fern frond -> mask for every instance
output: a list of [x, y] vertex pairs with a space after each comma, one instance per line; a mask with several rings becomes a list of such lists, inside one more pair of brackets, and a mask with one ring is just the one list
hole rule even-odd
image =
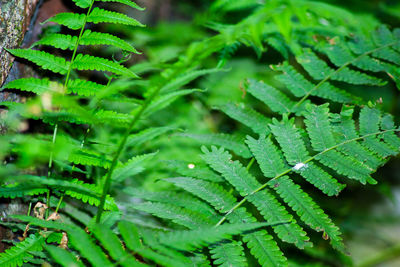
[[65, 13], [59, 13], [45, 21], [46, 22], [43, 23], [52, 22], [65, 26], [70, 29], [75, 30], [81, 29], [84, 26], [86, 15], [82, 14], [73, 13], [67, 12], [63, 12]]
[[[32, 184], [38, 186], [45, 186], [59, 190], [64, 190], [66, 194], [83, 202], [86, 203], [88, 202], [91, 205], [98, 206], [100, 202], [100, 198], [102, 191], [102, 189], [93, 184], [84, 183], [84, 182], [76, 179], [70, 180], [53, 179], [53, 178], [44, 177], [28, 175], [23, 176], [19, 176], [16, 181], [24, 182], [24, 184]], [[110, 210], [116, 210], [118, 209], [113, 199], [108, 195], [106, 199], [105, 209]]]
[[23, 58], [32, 62], [46, 70], [49, 70], [53, 72], [62, 74], [66, 74], [69, 68], [70, 63], [63, 58], [52, 55], [46, 52], [42, 51], [27, 49], [11, 49], [7, 50], [12, 54], [17, 57]]
[[161, 243], [181, 250], [188, 251], [203, 247], [208, 244], [214, 243], [240, 233], [257, 229], [258, 228], [271, 225], [267, 223], [241, 223], [239, 224], [224, 224], [217, 227], [208, 226], [206, 227], [200, 227], [194, 230], [174, 231], [166, 233], [161, 233], [159, 238]]
[[190, 229], [196, 229], [202, 226], [208, 225], [210, 220], [203, 215], [199, 213], [189, 210], [190, 209], [181, 208], [172, 204], [159, 203], [151, 202], [137, 204], [132, 208], [139, 210], [152, 214], [155, 216], [165, 219], [168, 219], [180, 225], [182, 225]]
[[32, 92], [38, 95], [51, 91], [59, 91], [60, 88], [62, 88], [62, 85], [56, 82], [53, 82], [47, 79], [29, 78], [22, 78], [20, 79], [14, 80], [6, 84], [3, 88], [6, 89], [18, 89], [22, 91], [25, 91]]
[[164, 85], [162, 87], [160, 90], [161, 93], [164, 93], [179, 89], [180, 88], [185, 85], [198, 78], [205, 75], [223, 71], [223, 70], [216, 68], [212, 69], [196, 70], [191, 70], [184, 73], [175, 78]]
[[[379, 110], [366, 107], [360, 111], [360, 134], [363, 135], [374, 133], [379, 131], [379, 126], [381, 118], [381, 114]], [[397, 149], [388, 144], [383, 141], [379, 141], [381, 139], [375, 136], [372, 136], [365, 138], [364, 143], [372, 152], [376, 153], [382, 157], [386, 157], [392, 155], [398, 154], [398, 147]]]
[[13, 199], [17, 197], [21, 197], [31, 195], [29, 196], [35, 195], [39, 195], [44, 193], [48, 190], [46, 187], [42, 186], [42, 187], [37, 185], [27, 184], [21, 184], [16, 183], [12, 184], [6, 185], [0, 187], [0, 197], [5, 198], [9, 198]]
[[190, 195], [183, 192], [150, 192], [139, 189], [128, 188], [124, 190], [124, 192], [134, 197], [149, 201], [169, 204], [181, 207], [186, 208], [190, 206], [191, 210], [210, 218], [214, 221], [218, 219], [213, 217], [217, 216], [215, 212], [208, 204], [198, 200]]
[[73, 79], [75, 80], [70, 80], [68, 84], [67, 92], [76, 94], [80, 96], [85, 96], [87, 97], [96, 95], [106, 89], [106, 86], [90, 81], [83, 80], [79, 79]]
[[190, 177], [194, 177], [200, 179], [208, 181], [217, 182], [222, 182], [225, 180], [211, 170], [206, 166], [204, 166], [200, 164], [181, 161], [170, 160], [165, 162], [167, 164], [169, 168], [173, 169], [178, 173], [181, 175]]
[[105, 10], [97, 7], [92, 10], [87, 19], [88, 22], [91, 22], [96, 24], [99, 23], [108, 23], [121, 24], [133, 26], [138, 26], [143, 27], [145, 26], [138, 21], [124, 14], [112, 11]]
[[[386, 143], [391, 145], [392, 147], [397, 149], [398, 152], [400, 149], [400, 139], [395, 133], [391, 132], [386, 132], [388, 133], [383, 134], [383, 139]], [[380, 123], [382, 131], [383, 130], [390, 130], [395, 128], [394, 122], [393, 120], [393, 116], [389, 114], [385, 114], [381, 119]]]
[[264, 103], [273, 111], [282, 114], [290, 112], [296, 103], [290, 99], [282, 92], [262, 82], [257, 81], [253, 79], [248, 79], [248, 85], [246, 89], [249, 93]]
[[287, 89], [297, 97], [302, 97], [306, 95], [310, 92], [312, 95], [342, 103], [349, 103], [360, 102], [360, 99], [353, 96], [345, 91], [334, 86], [326, 82], [316, 90], [313, 89], [315, 85], [306, 79], [298, 72], [290, 65], [286, 61], [282, 64], [274, 67], [274, 69], [284, 72], [276, 77], [276, 79], [285, 85]]
[[179, 90], [166, 93], [159, 96], [154, 99], [148, 107], [145, 112], [146, 117], [147, 116], [160, 110], [165, 108], [171, 104], [175, 101], [180, 97], [191, 94], [195, 92], [201, 92], [204, 90], [198, 89], [186, 89], [184, 90]]
[[306, 234], [293, 218], [275, 198], [273, 195], [266, 190], [261, 191], [257, 191], [261, 184], [237, 161], [232, 161], [230, 154], [222, 149], [218, 149], [213, 146], [211, 151], [202, 146], [203, 153], [202, 157], [213, 169], [222, 174], [225, 179], [236, 188], [241, 195], [245, 197], [254, 204], [267, 221], [286, 221], [291, 223], [275, 226], [272, 228], [282, 240], [287, 242], [292, 243], [301, 248], [312, 245], [311, 244]]
[[[284, 119], [281, 123], [276, 120], [273, 120], [273, 124], [270, 125], [271, 130], [281, 147], [287, 162], [292, 166], [297, 168], [293, 169], [308, 181], [329, 196], [336, 195], [346, 186], [339, 183], [333, 177], [318, 166], [312, 162], [308, 162], [306, 166], [300, 165], [309, 158], [309, 154], [306, 148], [299, 131], [294, 125], [292, 120]], [[301, 168], [295, 167], [300, 166]]]
[[199, 134], [183, 133], [178, 135], [180, 136], [187, 137], [197, 141], [201, 144], [208, 145], [217, 145], [233, 151], [236, 154], [244, 158], [251, 158], [251, 153], [243, 142], [240, 137], [226, 134]]
[[124, 4], [136, 9], [141, 10], [141, 11], [145, 9], [141, 7], [137, 4], [131, 0], [98, 0], [96, 1], [107, 2], [114, 2]]
[[80, 149], [78, 150], [73, 152], [69, 155], [68, 159], [71, 163], [89, 166], [95, 166], [104, 168], [108, 169], [111, 165], [111, 161], [110, 157], [108, 157], [99, 153], [90, 150], [84, 149]]
[[115, 260], [119, 260], [121, 265], [127, 267], [131, 266], [129, 263], [135, 261], [134, 257], [124, 250], [122, 246], [121, 242], [117, 236], [109, 229], [105, 225], [94, 224], [90, 229], [94, 235], [100, 242], [103, 247], [108, 251], [110, 256]]
[[224, 213], [228, 212], [232, 205], [236, 200], [233, 196], [224, 190], [222, 186], [206, 181], [195, 179], [188, 177], [177, 177], [175, 178], [169, 178], [164, 180], [172, 183], [176, 186], [181, 188], [203, 199], [209, 203], [219, 211]]
[[127, 144], [128, 148], [130, 146], [138, 147], [143, 144], [151, 140], [153, 140], [162, 135], [166, 133], [177, 129], [178, 128], [167, 126], [163, 127], [151, 127], [139, 132], [135, 134], [133, 134], [128, 137]]
[[76, 57], [72, 67], [75, 69], [80, 70], [87, 70], [108, 71], [114, 73], [118, 75], [122, 75], [134, 78], [138, 78], [138, 76], [134, 73], [125, 67], [118, 63], [102, 58], [89, 55], [78, 54]]
[[50, 256], [59, 264], [64, 267], [84, 267], [83, 263], [77, 260], [77, 258], [66, 250], [59, 247], [48, 245], [46, 245], [45, 248], [46, 251], [49, 252]]
[[268, 134], [269, 130], [268, 125], [271, 121], [263, 115], [251, 108], [247, 107], [242, 104], [235, 104], [229, 102], [229, 103], [216, 107], [232, 118], [238, 121], [247, 126], [251, 129], [256, 133], [261, 134]]
[[38, 45], [52, 46], [59, 49], [66, 50], [73, 50], [78, 40], [78, 37], [64, 34], [60, 34], [56, 33], [54, 34], [50, 34], [45, 36], [38, 41], [34, 43], [31, 47], [40, 46]]
[[84, 8], [88, 8], [90, 5], [91, 4], [91, 0], [71, 0], [79, 7]]
[[126, 179], [144, 171], [144, 165], [143, 167], [144, 162], [154, 157], [157, 153], [156, 151], [155, 153], [151, 153], [139, 155], [133, 157], [125, 163], [120, 165], [116, 167], [114, 172], [113, 173], [112, 179], [117, 182], [120, 183]]
[[120, 38], [110, 34], [106, 33], [97, 32], [93, 32], [89, 30], [86, 30], [83, 34], [80, 40], [80, 45], [108, 45], [120, 48], [127, 51], [138, 54], [140, 54], [134, 47], [127, 42]]
[[234, 241], [226, 242], [222, 241], [216, 246], [210, 250], [211, 258], [214, 259], [214, 264], [218, 264], [218, 266], [225, 267], [233, 266], [242, 267], [246, 267], [248, 266], [246, 258], [244, 253], [244, 249], [240, 241]]
[[14, 246], [8, 249], [4, 252], [0, 254], [0, 265], [6, 267], [14, 267], [21, 266], [31, 258], [34, 258], [29, 252], [42, 251], [42, 246], [45, 240], [43, 236], [39, 235], [34, 235], [32, 234], [24, 240], [18, 243]]

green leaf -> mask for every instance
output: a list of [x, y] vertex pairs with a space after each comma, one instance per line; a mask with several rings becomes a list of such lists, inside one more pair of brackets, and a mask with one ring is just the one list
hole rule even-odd
[[92, 10], [86, 21], [94, 23], [96, 24], [99, 23], [108, 23], [121, 24], [133, 26], [138, 26], [143, 27], [145, 26], [136, 20], [125, 15], [121, 13], [105, 10], [97, 7]]
[[0, 254], [0, 265], [5, 267], [9, 267], [22, 266], [25, 262], [34, 257], [29, 253], [32, 252], [41, 251], [44, 243], [44, 237], [40, 235], [37, 236], [32, 234], [24, 240], [18, 243], [14, 246], [6, 250]]
[[268, 124], [272, 121], [263, 115], [251, 108], [247, 107], [242, 104], [235, 104], [229, 102], [229, 103], [216, 107], [225, 113], [232, 118], [247, 126], [252, 129], [255, 133], [268, 135], [269, 131]]
[[120, 48], [127, 51], [138, 54], [140, 54], [134, 47], [127, 42], [120, 38], [110, 34], [106, 33], [97, 32], [93, 32], [89, 30], [86, 30], [82, 36], [80, 40], [80, 45], [108, 45]]
[[132, 223], [127, 221], [122, 221], [118, 223], [118, 228], [128, 248], [133, 251], [137, 251], [143, 247], [143, 246], [141, 242], [137, 227]]
[[76, 257], [66, 250], [59, 247], [57, 247], [50, 245], [46, 245], [45, 248], [48, 253], [49, 251], [50, 256], [59, 264], [64, 267], [83, 267], [85, 266], [81, 263], [83, 262], [78, 261]]
[[3, 88], [6, 89], [18, 89], [22, 91], [25, 91], [32, 92], [38, 95], [42, 95], [44, 93], [52, 91], [61, 92], [63, 87], [62, 85], [56, 82], [53, 82], [47, 79], [29, 78], [23, 78], [15, 80], [14, 80], [6, 84]]
[[59, 49], [66, 50], [73, 50], [75, 47], [77, 43], [78, 37], [69, 35], [54, 33], [56, 34], [52, 34], [46, 35], [38, 41], [33, 44], [32, 47], [41, 45], [52, 46]]
[[28, 49], [11, 49], [6, 51], [8, 51], [17, 57], [23, 58], [32, 62], [46, 70], [49, 70], [53, 72], [62, 74], [66, 74], [69, 68], [70, 63], [63, 58], [52, 55], [46, 52]]
[[243, 232], [248, 231], [254, 230], [258, 228], [271, 225], [267, 223], [249, 223], [245, 224], [224, 224], [217, 227], [210, 226], [202, 227], [194, 230], [178, 231], [174, 231], [160, 234], [160, 242], [164, 244], [175, 248], [181, 250], [192, 250], [206, 246], [206, 245], [214, 243], [224, 239], [228, 239], [233, 235], [239, 234]]
[[98, 0], [96, 1], [107, 2], [115, 2], [127, 5], [131, 7], [142, 11], [143, 10], [145, 9], [141, 7], [131, 0]]
[[138, 78], [138, 76], [125, 67], [118, 63], [102, 58], [89, 55], [78, 54], [76, 57], [72, 67], [75, 69], [80, 70], [87, 70], [108, 71], [114, 73], [118, 75], [122, 75], [134, 78]]
[[251, 153], [243, 142], [240, 137], [226, 134], [199, 134], [183, 133], [177, 135], [180, 136], [187, 137], [195, 140], [201, 144], [208, 145], [217, 145], [233, 151], [236, 154], [242, 157], [247, 158], [251, 158]]
[[214, 259], [214, 264], [218, 264], [218, 266], [224, 267], [235, 266], [240, 267], [244, 267], [248, 266], [243, 247], [242, 242], [238, 241], [234, 241], [226, 242], [222, 241], [210, 250], [211, 258]]
[[59, 13], [45, 21], [44, 23], [51, 22], [52, 22], [65, 26], [70, 29], [75, 30], [81, 29], [85, 25], [85, 21], [86, 15], [82, 14], [73, 13], [67, 12], [63, 13]]
[[107, 88], [105, 85], [100, 84], [90, 81], [83, 80], [79, 79], [69, 80], [67, 91], [68, 93], [72, 93], [76, 94], [80, 96], [86, 96], [84, 97], [94, 96], [103, 91]]
[[133, 134], [129, 136], [127, 141], [126, 146], [130, 147], [128, 146], [138, 147], [149, 141], [154, 140], [158, 137], [165, 134], [169, 132], [177, 129], [178, 128], [167, 126], [164, 127], [151, 127], [137, 133]]
[[90, 7], [91, 1], [92, 0], [72, 0], [77, 6], [82, 8], [86, 8]]
[[0, 189], [0, 197], [5, 198], [9, 198], [13, 199], [17, 197], [19, 198], [24, 196], [28, 196], [37, 195], [43, 194], [49, 190], [44, 186], [37, 185], [31, 184], [26, 184], [22, 183], [22, 184], [15, 183], [13, 184], [3, 185]]
[[312, 244], [308, 242], [309, 239], [306, 234], [293, 218], [268, 190], [259, 191], [261, 184], [242, 166], [240, 162], [231, 160], [231, 155], [222, 149], [218, 149], [212, 146], [211, 151], [202, 146], [203, 153], [202, 158], [216, 171], [222, 174], [225, 179], [236, 188], [240, 194], [254, 204], [267, 221], [285, 221], [291, 223], [274, 226], [273, 229], [282, 240], [294, 244], [300, 248], [303, 248]]

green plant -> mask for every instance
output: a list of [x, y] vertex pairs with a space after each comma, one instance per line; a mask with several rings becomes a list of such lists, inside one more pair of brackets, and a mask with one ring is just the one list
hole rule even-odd
[[[86, 10], [86, 14], [62, 13], [48, 20], [78, 32], [76, 36], [59, 32], [44, 36], [32, 47], [41, 46], [58, 55], [58, 49], [71, 52], [71, 60], [38, 50], [9, 49], [11, 53], [54, 73], [50, 78], [29, 78], [13, 81], [3, 88], [31, 92], [25, 103], [1, 103], [9, 109], [4, 121], [10, 132], [0, 138], [0, 157], [8, 163], [0, 168], [0, 175], [5, 184], [0, 189], [0, 196], [9, 199], [20, 198], [28, 205], [39, 203], [26, 215], [14, 215], [2, 224], [18, 233], [23, 233], [22, 239], [0, 256], [1, 266], [19, 266], [27, 262], [32, 264], [55, 263], [65, 266], [149, 266], [157, 264], [161, 266], [282, 266], [302, 264], [302, 257], [293, 257], [295, 247], [313, 256], [325, 249], [339, 258], [334, 264], [348, 263], [343, 237], [335, 219], [324, 206], [325, 195], [336, 196], [348, 185], [378, 183], [371, 175], [391, 157], [399, 153], [400, 141], [393, 117], [386, 112], [392, 105], [372, 100], [377, 91], [388, 92], [398, 83], [400, 59], [400, 32], [396, 29], [392, 31], [374, 18], [352, 14], [341, 8], [319, 2], [274, 0], [267, 4], [256, 1], [215, 1], [203, 18], [215, 34], [194, 30], [192, 26], [173, 24], [158, 27], [156, 32], [129, 27], [144, 25], [122, 14], [95, 7], [96, 2], [116, 2], [142, 9], [129, 0], [73, 0], [77, 6]], [[120, 26], [105, 28], [111, 32], [118, 29], [134, 39], [138, 32], [138, 48], [115, 36], [86, 27], [87, 23], [103, 23], [116, 23]], [[249, 47], [260, 57], [275, 50], [276, 60], [256, 62], [234, 59]], [[125, 53], [139, 53], [138, 49], [150, 57], [129, 68], [122, 65], [130, 61]], [[85, 45], [109, 45], [110, 50], [92, 49], [85, 55], [80, 52]], [[176, 34], [171, 28], [189, 31], [187, 39], [172, 41]], [[241, 90], [234, 94], [225, 81], [241, 81]], [[224, 125], [208, 113], [209, 106], [215, 106], [215, 117], [229, 121]], [[112, 61], [95, 55], [104, 55], [113, 52]], [[197, 129], [196, 133], [182, 132], [182, 128]], [[327, 239], [337, 252], [332, 252], [326, 245]], [[235, 21], [235, 11], [245, 15]], [[271, 71], [265, 71], [264, 63], [270, 63]], [[361, 27], [348, 22], [363, 21]], [[218, 129], [230, 125], [228, 133]], [[202, 154], [198, 154], [198, 144], [202, 145]]]

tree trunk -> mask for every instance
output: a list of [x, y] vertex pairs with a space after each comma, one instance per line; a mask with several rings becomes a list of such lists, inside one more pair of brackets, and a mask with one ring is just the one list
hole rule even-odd
[[10, 71], [14, 59], [5, 49], [16, 48], [20, 46], [30, 23], [31, 18], [35, 10], [36, 5], [39, 0], [0, 0], [0, 75], [0, 87], [2, 86]]

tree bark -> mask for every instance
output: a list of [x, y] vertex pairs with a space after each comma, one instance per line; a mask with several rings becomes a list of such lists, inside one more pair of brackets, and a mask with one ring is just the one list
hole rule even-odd
[[10, 71], [14, 59], [5, 49], [10, 49], [19, 47], [21, 45], [33, 14], [36, 6], [39, 0], [0, 0], [0, 71], [0, 87], [2, 86]]

